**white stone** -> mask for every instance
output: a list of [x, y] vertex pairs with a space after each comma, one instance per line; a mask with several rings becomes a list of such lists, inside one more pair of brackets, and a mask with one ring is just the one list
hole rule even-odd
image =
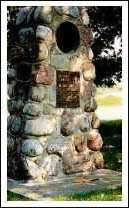
[[32, 86], [30, 89], [29, 94], [29, 98], [33, 101], [38, 102], [42, 102], [42, 99], [43, 101], [46, 97], [48, 93], [48, 88], [43, 86]]
[[46, 7], [48, 6], [44, 7], [37, 7], [34, 13], [34, 20], [37, 22], [43, 22], [44, 24], [44, 20], [46, 23], [50, 23], [52, 20], [52, 7], [50, 6]]
[[42, 42], [38, 44], [38, 53], [36, 55], [36, 60], [39, 61], [47, 59], [49, 54], [48, 48], [46, 43], [44, 42]]
[[38, 38], [44, 40], [47, 44], [51, 44], [53, 40], [53, 35], [52, 30], [48, 27], [42, 25], [38, 25], [37, 29], [36, 30], [36, 38]]
[[54, 130], [56, 122], [56, 119], [49, 116], [44, 116], [37, 119], [33, 120], [27, 120], [26, 123], [25, 127], [24, 134], [29, 135], [39, 136], [52, 134], [52, 133]]
[[93, 52], [91, 48], [90, 47], [88, 52], [89, 54], [89, 59], [92, 60], [94, 56]]
[[87, 81], [94, 80], [96, 76], [95, 70], [95, 66], [91, 63], [86, 63], [88, 64], [84, 64], [83, 68], [84, 66], [83, 71], [83, 77], [85, 81]]
[[43, 153], [43, 146], [37, 141], [39, 140], [30, 139], [28, 139], [23, 142], [21, 150], [22, 150], [22, 153], [28, 156], [32, 157], [37, 156]]
[[89, 17], [87, 13], [87, 9], [86, 8], [82, 8], [81, 11], [82, 21], [84, 25], [88, 25], [89, 23]]

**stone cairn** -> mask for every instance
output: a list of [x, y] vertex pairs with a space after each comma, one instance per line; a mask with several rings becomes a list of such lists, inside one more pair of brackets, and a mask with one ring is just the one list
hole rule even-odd
[[15, 40], [15, 44], [8, 50], [8, 107], [7, 143], [8, 153], [8, 177], [19, 179], [41, 181], [55, 177], [66, 176], [72, 174], [76, 174], [80, 173], [89, 174], [96, 168], [102, 168], [104, 163], [103, 156], [100, 150], [103, 144], [102, 138], [98, 131], [100, 125], [100, 121], [95, 113], [97, 106], [95, 99], [96, 88], [94, 83], [95, 75], [95, 68], [92, 62], [93, 54], [90, 47], [93, 42], [93, 36], [89, 26], [89, 19], [86, 7], [56, 7], [22, 7], [17, 14], [15, 32], [14, 30]]

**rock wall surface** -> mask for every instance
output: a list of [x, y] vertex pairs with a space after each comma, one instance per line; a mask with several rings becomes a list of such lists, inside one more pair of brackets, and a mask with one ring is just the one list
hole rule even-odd
[[[91, 48], [93, 41], [92, 31], [89, 27], [89, 18], [86, 7], [61, 7], [24, 7], [19, 10], [16, 21], [16, 29], [15, 34], [17, 34], [15, 43], [8, 52], [8, 107], [9, 116], [7, 129], [8, 131], [7, 145], [8, 151], [8, 176], [14, 178], [21, 179], [45, 180], [49, 177], [71, 174], [81, 172], [89, 174], [96, 168], [102, 168], [104, 162], [101, 150], [103, 142], [98, 130], [101, 122], [95, 113], [97, 106], [95, 99], [96, 87], [94, 83], [95, 75], [95, 68], [92, 62], [93, 54]], [[63, 75], [59, 76], [62, 71]]]

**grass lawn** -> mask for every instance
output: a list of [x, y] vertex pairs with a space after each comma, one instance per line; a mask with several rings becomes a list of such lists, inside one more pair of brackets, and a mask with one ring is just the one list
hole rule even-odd
[[101, 96], [96, 97], [96, 99], [98, 106], [109, 107], [111, 106], [122, 105], [122, 102], [121, 97], [119, 97], [110, 95], [105, 97], [99, 97]]
[[[120, 120], [114, 120], [112, 121], [102, 121], [100, 128], [100, 132], [103, 138], [103, 142], [104, 142], [102, 153], [103, 152], [105, 163], [105, 167], [116, 171], [121, 171], [122, 169], [122, 143], [122, 121]], [[118, 188], [114, 190], [96, 191], [93, 191], [89, 193], [78, 193], [70, 195], [58, 195], [60, 196], [53, 198], [56, 200], [67, 201], [71, 200], [82, 201], [82, 200], [89, 201], [117, 201], [121, 200], [122, 196], [122, 189], [120, 188]], [[31, 199], [28, 199], [17, 194], [11, 193], [13, 192], [8, 192], [7, 195], [7, 199], [10, 201], [28, 201]]]
[[7, 201], [31, 201], [31, 199], [29, 199], [21, 195], [8, 191], [7, 192]]
[[87, 193], [83, 192], [85, 193], [79, 193], [68, 195], [60, 195], [56, 197], [55, 196], [55, 200], [62, 201], [75, 201], [73, 200], [78, 201], [118, 201], [122, 200], [122, 189], [120, 188], [116, 188], [118, 189], [112, 190], [113, 189], [106, 191], [107, 190], [103, 191], [94, 191]]

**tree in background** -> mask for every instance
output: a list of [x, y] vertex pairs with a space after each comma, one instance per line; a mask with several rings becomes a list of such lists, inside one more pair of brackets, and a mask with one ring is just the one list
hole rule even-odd
[[[92, 46], [93, 54], [94, 52], [94, 57], [93, 61], [95, 65], [96, 69], [96, 78], [95, 82], [97, 86], [102, 86], [103, 84], [107, 86], [111, 86], [115, 84], [115, 79], [119, 82], [121, 81], [122, 75], [122, 52], [121, 47], [116, 53], [114, 45], [113, 47], [115, 38], [122, 40], [122, 7], [118, 6], [95, 6], [93, 7], [88, 7], [88, 13], [90, 17], [90, 25], [94, 34], [94, 42]], [[16, 15], [19, 10], [20, 7], [19, 7], [13, 6], [15, 7], [8, 7], [8, 46], [10, 46], [14, 44], [16, 36], [15, 35], [16, 30], [15, 29], [15, 25]], [[106, 55], [103, 56], [104, 52]]]
[[[115, 84], [115, 80], [119, 82], [121, 81], [122, 75], [122, 49], [121, 51], [122, 44], [120, 44], [120, 47], [118, 51], [116, 52], [115, 50], [114, 41], [116, 38], [120, 40], [120, 43], [122, 42], [122, 7], [118, 6], [97, 6], [93, 7], [89, 7], [88, 9], [88, 13], [90, 17], [90, 21], [91, 27], [94, 33], [94, 42], [92, 46], [92, 48], [94, 55], [94, 60], [93, 60], [96, 67], [96, 81], [95, 79], [96, 84], [100, 86], [104, 84], [108, 86], [111, 86]], [[102, 55], [105, 54], [104, 56]]]

